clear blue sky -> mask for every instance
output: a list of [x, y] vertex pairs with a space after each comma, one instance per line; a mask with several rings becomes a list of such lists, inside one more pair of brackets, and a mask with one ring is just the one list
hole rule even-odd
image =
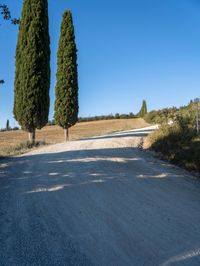
[[[196, 0], [67, 0], [49, 0], [49, 9], [51, 44], [51, 88], [50, 92], [51, 100], [50, 118], [53, 118], [53, 111], [55, 87], [56, 57], [62, 13], [66, 9], [70, 9], [73, 13], [78, 51], [79, 76], [80, 116], [99, 115], [119, 112], [120, 113], [138, 112], [142, 99], [146, 99], [149, 110], [172, 106], [178, 106], [186, 104], [192, 99], [200, 95], [200, 2]], [[5, 126], [6, 119], [10, 119], [11, 126], [16, 125], [12, 116], [13, 100], [14, 69], [14, 59], [18, 28], [0, 20], [0, 32], [1, 36], [0, 47], [0, 78], [6, 79], [6, 84], [0, 87], [0, 127]], [[19, 17], [21, 13], [22, 0], [1, 0], [10, 6], [13, 16]]]

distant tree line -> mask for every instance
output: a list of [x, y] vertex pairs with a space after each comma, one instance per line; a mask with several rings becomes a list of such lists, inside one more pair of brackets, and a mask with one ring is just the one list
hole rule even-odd
[[11, 131], [19, 130], [19, 127], [13, 127], [13, 129], [10, 125], [9, 119], [8, 121], [7, 119], [5, 128], [1, 128], [0, 131], [0, 132]]
[[[145, 100], [143, 100], [141, 109], [140, 110], [137, 114], [135, 114], [132, 112], [131, 112], [128, 114], [122, 114], [118, 113], [114, 114], [104, 115], [95, 116], [81, 117], [78, 118], [78, 122], [88, 122], [104, 120], [124, 119], [141, 118], [139, 117], [143, 118], [146, 114], [147, 116], [147, 104]], [[55, 119], [48, 121], [48, 125], [56, 125], [56, 123]]]
[[97, 121], [101, 120], [105, 120], [120, 119], [125, 119], [138, 118], [138, 116], [132, 113], [126, 114], [122, 114], [116, 113], [115, 115], [111, 114], [107, 115], [96, 116], [86, 117], [79, 117], [78, 121], [81, 122]]
[[0, 132], [15, 131], [18, 131], [19, 129], [19, 127], [12, 127], [14, 128], [10, 127], [8, 130], [6, 128], [2, 128], [1, 127]]
[[95, 121], [104, 120], [121, 119], [122, 119], [141, 118], [139, 117], [143, 118], [147, 113], [147, 105], [146, 100], [143, 100], [142, 105], [140, 111], [136, 114], [135, 114], [132, 112], [131, 112], [128, 114], [123, 114], [117, 113], [113, 115], [114, 114], [105, 115], [95, 116], [83, 117], [79, 117], [78, 120], [80, 122], [86, 122]]
[[[121, 114], [117, 113], [113, 115], [113, 114], [106, 115], [94, 116], [84, 117], [80, 117], [78, 118], [78, 122], [88, 122], [104, 120], [109, 120], [120, 119], [124, 119], [139, 118], [139, 115], [136, 115], [131, 112], [132, 113], [126, 114]], [[48, 125], [56, 125], [55, 119], [48, 121]]]

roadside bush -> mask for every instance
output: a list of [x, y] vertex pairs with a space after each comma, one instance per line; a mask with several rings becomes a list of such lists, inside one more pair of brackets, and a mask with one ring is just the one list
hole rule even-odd
[[200, 171], [200, 137], [196, 135], [196, 130], [195, 132], [194, 124], [191, 123], [192, 119], [189, 114], [183, 116], [183, 115], [179, 114], [176, 118], [174, 124], [172, 125], [163, 124], [158, 131], [154, 132], [149, 138], [150, 142], [150, 147], [154, 150], [158, 152], [162, 153], [163, 157], [173, 163], [178, 165], [183, 166], [190, 170]]
[[166, 108], [161, 110], [156, 111], [154, 110], [148, 113], [144, 116], [144, 120], [148, 123], [159, 124], [167, 123], [171, 120], [175, 121], [174, 120], [174, 119], [177, 114], [179, 110], [179, 109], [178, 109], [174, 107], [170, 108]]

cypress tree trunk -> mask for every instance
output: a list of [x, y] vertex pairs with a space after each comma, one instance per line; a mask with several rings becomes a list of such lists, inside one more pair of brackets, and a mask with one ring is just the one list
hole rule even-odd
[[34, 142], [36, 128], [40, 129], [46, 125], [48, 121], [49, 106], [50, 68], [50, 44], [48, 20], [48, 7], [47, 0], [24, 0], [22, 14], [20, 22], [17, 46], [16, 51], [16, 64], [15, 79], [14, 102], [14, 108], [13, 112], [15, 118], [24, 130], [28, 132], [33, 133], [31, 138]]
[[65, 140], [68, 140], [68, 129], [76, 123], [78, 119], [78, 84], [77, 61], [77, 51], [75, 41], [74, 28], [73, 24], [72, 15], [70, 11], [65, 11], [63, 16], [60, 33], [60, 37], [58, 50], [57, 57], [57, 78], [56, 89], [55, 112], [54, 116], [56, 123], [64, 129], [64, 136]]
[[35, 144], [35, 130], [33, 130], [33, 131], [28, 133], [29, 141], [33, 144]]
[[67, 128], [68, 129], [64, 129], [64, 138], [65, 142], [69, 141], [69, 129]]

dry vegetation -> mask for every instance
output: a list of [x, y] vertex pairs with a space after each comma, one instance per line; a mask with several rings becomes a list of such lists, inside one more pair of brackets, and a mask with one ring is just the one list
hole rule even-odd
[[[144, 127], [148, 125], [143, 119], [139, 118], [132, 119], [124, 119], [108, 120], [89, 122], [85, 122], [79, 123], [70, 129], [70, 140], [74, 140], [79, 139], [84, 137], [88, 137], [100, 135], [118, 131]], [[27, 150], [25, 142], [27, 141], [27, 133], [21, 130], [17, 131], [0, 132], [0, 156], [12, 155], [21, 153]], [[52, 144], [62, 142], [64, 138], [64, 134], [62, 128], [55, 126], [48, 126], [40, 130], [37, 131], [36, 136], [37, 140], [43, 143]]]
[[160, 154], [161, 158], [163, 158], [174, 164], [178, 165], [192, 171], [200, 172], [200, 136], [197, 136], [195, 130], [190, 127], [181, 127], [179, 123], [174, 123], [172, 126], [168, 125], [164, 125], [158, 130], [152, 134], [147, 137], [145, 141], [146, 147], [152, 149]]

